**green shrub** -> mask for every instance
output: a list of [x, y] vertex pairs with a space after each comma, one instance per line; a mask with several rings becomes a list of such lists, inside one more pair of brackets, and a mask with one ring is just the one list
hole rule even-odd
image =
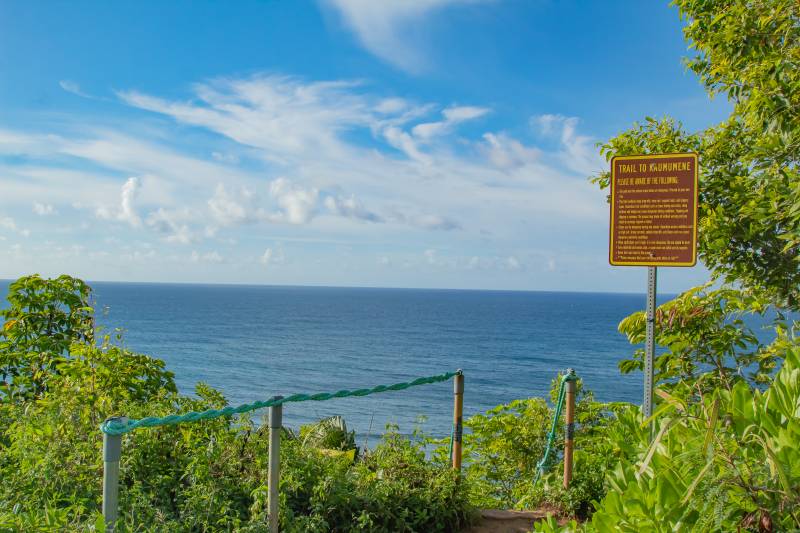
[[66, 275], [55, 279], [44, 279], [37, 275], [21, 277], [10, 285], [8, 297], [9, 307], [0, 311], [4, 324], [0, 332], [0, 401], [18, 401], [38, 397], [45, 392], [48, 379], [58, 374], [57, 366], [64, 361], [70, 347], [75, 342], [92, 342], [94, 333], [93, 314], [89, 301], [91, 288], [81, 280]]
[[[563, 449], [563, 419], [559, 421], [554, 447], [554, 458], [537, 484], [533, 482], [537, 476], [537, 465], [543, 456], [552, 420], [553, 412], [544, 399], [534, 398], [513, 401], [465, 420], [464, 453], [464, 473], [472, 489], [471, 498], [474, 505], [484, 508], [532, 509], [546, 503], [567, 515], [588, 516], [592, 510], [592, 502], [601, 499], [605, 493], [604, 477], [606, 469], [628, 453], [629, 449], [613, 449], [605, 434], [614, 427], [614, 422], [619, 413], [625, 413], [626, 404], [603, 404], [594, 401], [592, 394], [584, 389], [580, 379], [577, 386], [575, 446], [573, 479], [568, 489], [563, 488], [563, 460], [557, 451]], [[555, 402], [561, 380], [560, 375], [552, 381], [551, 398]]]
[[[70, 287], [80, 287], [76, 302], [87, 303], [89, 295], [82, 282], [63, 276], [54, 281], [34, 277], [12, 284], [6, 331], [19, 332], [23, 325], [31, 334], [0, 344], [0, 362], [22, 361], [19, 346], [38, 347], [31, 359], [39, 368], [32, 382], [18, 370], [0, 401], [0, 531], [87, 531], [104, 529], [101, 515], [102, 439], [99, 424], [109, 416], [122, 414], [134, 418], [225, 407], [228, 403], [221, 393], [200, 383], [191, 397], [179, 394], [163, 362], [114, 345], [108, 335], [96, 346], [93, 335], [70, 333], [67, 326], [57, 338], [73, 340], [69, 345], [50, 345], [33, 337], [50, 334], [47, 328], [30, 329], [32, 314], [40, 318], [41, 309], [61, 309], [67, 322], [71, 313], [63, 302], [53, 307], [47, 298], [65, 299]], [[423, 444], [390, 431], [375, 449], [356, 457], [355, 438], [341, 418], [334, 418], [300, 429], [299, 436], [286, 429], [281, 435], [281, 524], [284, 531], [458, 531], [472, 519], [473, 509], [468, 500], [469, 482], [461, 481], [447, 465], [427, 460]], [[234, 416], [189, 424], [139, 430], [123, 435], [119, 531], [265, 531], [266, 524], [268, 429], [255, 426], [250, 418]], [[91, 310], [81, 304], [79, 324], [92, 320]], [[25, 300], [14, 296], [25, 290]]]

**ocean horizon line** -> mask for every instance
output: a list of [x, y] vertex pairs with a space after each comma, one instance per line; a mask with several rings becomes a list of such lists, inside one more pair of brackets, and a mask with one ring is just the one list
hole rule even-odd
[[[96, 283], [109, 284], [150, 285], [177, 286], [259, 288], [304, 289], [342, 289], [365, 290], [410, 291], [453, 292], [517, 293], [554, 294], [586, 294], [609, 295], [634, 295], [645, 294], [645, 290], [637, 291], [570, 290], [524, 289], [508, 289], [445, 287], [429, 287], [354, 285], [300, 284], [279, 284], [236, 282], [194, 282], [172, 281], [134, 281], [112, 280], [83, 280], [91, 286]], [[0, 283], [13, 283], [17, 278], [0, 278]], [[675, 296], [679, 293], [667, 292], [659, 292], [659, 298], [666, 296]]]

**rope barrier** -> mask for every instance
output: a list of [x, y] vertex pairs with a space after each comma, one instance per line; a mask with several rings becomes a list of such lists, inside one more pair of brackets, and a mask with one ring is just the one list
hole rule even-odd
[[419, 378], [409, 382], [405, 382], [388, 385], [379, 385], [369, 389], [341, 390], [331, 393], [303, 394], [295, 394], [284, 397], [274, 397], [268, 400], [255, 402], [234, 407], [226, 407], [222, 409], [211, 409], [201, 412], [190, 412], [182, 414], [175, 414], [162, 417], [148, 417], [140, 419], [112, 418], [107, 420], [101, 424], [100, 428], [103, 433], [110, 435], [121, 435], [139, 428], [174, 425], [212, 419], [244, 413], [267, 407], [275, 406], [293, 402], [316, 401], [324, 401], [336, 398], [353, 397], [359, 397], [377, 393], [403, 390], [416, 386], [446, 381], [457, 375], [457, 371], [428, 377]]
[[557, 435], [557, 429], [562, 410], [564, 404], [566, 383], [570, 381], [577, 381], [578, 377], [572, 369], [562, 377], [552, 422], [544, 454], [541, 460], [536, 464], [536, 475], [534, 479], [534, 485], [538, 482], [548, 466], [548, 462], [554, 441]]

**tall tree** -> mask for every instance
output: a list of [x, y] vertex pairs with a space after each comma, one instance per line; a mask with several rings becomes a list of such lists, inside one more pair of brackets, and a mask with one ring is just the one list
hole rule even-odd
[[90, 304], [91, 288], [81, 280], [64, 275], [54, 279], [44, 279], [37, 274], [19, 278], [9, 286], [8, 307], [0, 311], [4, 323], [0, 332], [0, 400], [36, 398], [45, 392], [48, 379], [58, 372], [59, 365], [64, 362], [73, 343], [80, 342], [92, 342], [94, 335], [94, 313]]
[[[694, 151], [700, 155], [699, 253], [714, 278], [734, 283], [784, 309], [800, 310], [800, 93], [800, 3], [796, 0], [674, 0], [686, 23], [684, 34], [697, 55], [686, 60], [687, 67], [697, 74], [711, 97], [726, 96], [734, 109], [726, 121], [700, 132], [688, 133], [672, 118], [655, 119], [649, 117], [600, 146], [608, 160], [615, 155]], [[593, 179], [603, 188], [608, 187], [609, 173], [604, 173]]]

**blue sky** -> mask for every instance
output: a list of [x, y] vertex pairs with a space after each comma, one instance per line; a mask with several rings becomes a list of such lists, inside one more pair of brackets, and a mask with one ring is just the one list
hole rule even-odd
[[[603, 194], [586, 179], [607, 166], [594, 145], [647, 116], [672, 115], [694, 130], [722, 120], [729, 109], [724, 101], [710, 101], [693, 75], [685, 71], [680, 59], [688, 53], [677, 11], [662, 2], [564, 2], [532, 0], [318, 0], [251, 2], [3, 2], [0, 6], [0, 279], [34, 272], [52, 276], [64, 272], [95, 280], [558, 290], [642, 291], [646, 270], [607, 265], [608, 208]], [[661, 287], [676, 292], [707, 278], [702, 266], [689, 269], [662, 269]]]

